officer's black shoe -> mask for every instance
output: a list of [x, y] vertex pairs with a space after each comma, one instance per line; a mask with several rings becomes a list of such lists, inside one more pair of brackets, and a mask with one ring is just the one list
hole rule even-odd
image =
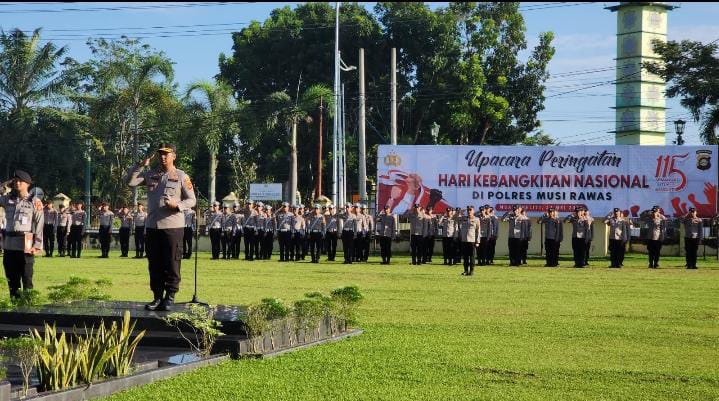
[[165, 296], [157, 307], [156, 311], [171, 311], [174, 304], [174, 293], [170, 292], [167, 292]]
[[20, 293], [19, 289], [11, 289], [9, 290], [10, 294], [10, 298], [12, 299], [16, 299], [20, 297]]
[[161, 303], [162, 301], [162, 293], [157, 293], [155, 294], [154, 295], [154, 300], [150, 303], [145, 305], [145, 309], [151, 311], [155, 311]]

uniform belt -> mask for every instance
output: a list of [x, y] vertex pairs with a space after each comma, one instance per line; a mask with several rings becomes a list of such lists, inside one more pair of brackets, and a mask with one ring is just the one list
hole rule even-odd
[[315, 233], [321, 233], [321, 230], [313, 230], [310, 232]]
[[279, 229], [280, 232], [288, 232], [291, 230], [287, 229]]
[[24, 232], [6, 232], [5, 235], [9, 237], [21, 237], [25, 236], [26, 233]]

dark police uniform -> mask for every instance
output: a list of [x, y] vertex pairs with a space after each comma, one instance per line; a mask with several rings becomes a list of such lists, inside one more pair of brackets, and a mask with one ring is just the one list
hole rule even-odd
[[[178, 291], [181, 279], [180, 270], [182, 255], [182, 244], [184, 232], [184, 211], [195, 206], [196, 200], [192, 184], [189, 177], [183, 171], [176, 168], [165, 172], [160, 168], [148, 171], [142, 171], [145, 167], [141, 164], [133, 167], [129, 175], [128, 184], [133, 187], [143, 184], [147, 186], [148, 215], [146, 224], [148, 247], [148, 261], [150, 276], [150, 286], [156, 301], [162, 298], [162, 302], [157, 303], [157, 310], [167, 310], [174, 302], [174, 295]], [[174, 146], [162, 144], [159, 150], [169, 152], [175, 152]], [[165, 203], [168, 199], [174, 200], [178, 206], [174, 209], [169, 208]], [[165, 297], [161, 298], [164, 290]], [[147, 308], [152, 308], [152, 303]]]
[[129, 252], [129, 241], [132, 227], [133, 223], [133, 218], [132, 214], [128, 211], [125, 215], [124, 213], [119, 214], [121, 222], [121, 225], [119, 233], [119, 237], [121, 249], [121, 257], [127, 257]]
[[[41, 200], [31, 195], [22, 198], [12, 193], [6, 195], [0, 195], [0, 207], [5, 208], [6, 222], [5, 233], [3, 241], [3, 265], [11, 297], [19, 297], [21, 288], [28, 290], [33, 288], [33, 273], [34, 255], [24, 251], [33, 247], [36, 251], [43, 248], [44, 213]], [[14, 177], [30, 184], [32, 183], [30, 175], [22, 170], [15, 171]], [[1, 187], [0, 191], [5, 191]]]
[[391, 245], [391, 241], [396, 238], [397, 231], [395, 221], [395, 216], [390, 213], [388, 214], [382, 211], [377, 218], [377, 222], [376, 225], [379, 238], [381, 252], [382, 264], [390, 264], [392, 255]]
[[195, 234], [196, 226], [196, 212], [192, 209], [188, 209], [184, 211], [184, 215], [185, 223], [183, 237], [183, 259], [190, 259], [192, 255], [193, 249], [193, 238]]
[[320, 214], [318, 215], [312, 214], [307, 221], [307, 231], [309, 232], [310, 240], [310, 245], [311, 263], [319, 263], [321, 244], [324, 238], [326, 230], [326, 223], [324, 215]]
[[[287, 210], [283, 211], [281, 210], [275, 214], [275, 226], [277, 230], [278, 239], [280, 255], [280, 262], [290, 261], [291, 247], [291, 237], [292, 233], [293, 217], [292, 213]], [[282, 206], [289, 207], [285, 202]]]
[[143, 211], [137, 211], [133, 213], [134, 234], [135, 248], [136, 253], [135, 258], [143, 258], [145, 251], [145, 226], [147, 217], [147, 213]]
[[[697, 217], [695, 218], [688, 214], [683, 219], [685, 235], [685, 239], [686, 265], [687, 269], [697, 269], [696, 262], [697, 264], [697, 255], [698, 247], [704, 237], [703, 226], [703, 222], [701, 218]], [[694, 210], [690, 209], [690, 213]]]
[[57, 240], [59, 256], [62, 257], [66, 256], [67, 252], [68, 237], [70, 230], [71, 224], [72, 214], [68, 212], [66, 208], [62, 208], [64, 209], [59, 210], [58, 217], [58, 223], [56, 231], [57, 235]]
[[470, 217], [469, 215], [459, 218], [459, 234], [462, 245], [462, 254], [464, 265], [464, 271], [461, 275], [473, 275], [475, 261], [474, 256], [475, 250], [479, 245], [481, 240], [480, 233], [480, 219], [476, 216]]
[[43, 234], [45, 257], [51, 257], [53, 256], [55, 241], [55, 233], [57, 224], [58, 216], [58, 212], [54, 209], [50, 209], [48, 204], [44, 211], [44, 229]]
[[337, 242], [338, 241], [339, 223], [336, 213], [334, 213], [334, 208], [330, 205], [330, 210], [325, 214], [326, 222], [326, 226], [325, 249], [327, 253], [327, 261], [334, 261], [336, 256]]
[[[610, 268], [619, 268], [623, 265], [626, 244], [630, 237], [631, 222], [623, 217], [608, 216], [604, 223], [608, 226], [608, 236], [609, 242], [608, 246], [610, 254]], [[614, 211], [619, 213], [619, 209], [615, 208]]]
[[83, 237], [85, 233], [85, 228], [84, 223], [86, 215], [86, 210], [75, 210], [72, 214], [72, 224], [70, 233], [69, 237], [70, 243], [70, 258], [81, 258], [82, 244]]
[[[558, 218], [552, 217], [548, 214], [544, 214], [538, 221], [544, 228], [544, 241], [546, 260], [545, 266], [550, 267], [558, 267], [559, 251], [563, 236], [562, 221]], [[551, 213], [552, 209], [548, 211]]]
[[109, 251], [111, 242], [112, 228], [114, 217], [114, 213], [109, 210], [105, 212], [99, 212], [99, 222], [100, 220], [99, 232], [98, 234], [101, 247], [101, 258], [109, 258]]

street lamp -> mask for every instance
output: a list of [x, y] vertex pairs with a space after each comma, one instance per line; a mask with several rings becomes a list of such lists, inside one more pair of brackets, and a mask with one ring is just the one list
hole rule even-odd
[[436, 146], [438, 137], [440, 126], [435, 122], [433, 122], [433, 123], [430, 130], [431, 135], [434, 143]]
[[677, 137], [676, 141], [673, 142], [677, 145], [683, 145], [684, 143], [682, 136], [684, 132], [686, 121], [685, 121], [681, 119], [674, 121], [675, 130]]

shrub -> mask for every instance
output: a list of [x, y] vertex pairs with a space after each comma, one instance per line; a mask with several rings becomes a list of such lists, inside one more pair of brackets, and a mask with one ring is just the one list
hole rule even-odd
[[51, 301], [57, 303], [85, 300], [109, 300], [110, 296], [104, 292], [105, 288], [111, 286], [111, 281], [104, 279], [93, 281], [83, 278], [71, 276], [67, 283], [48, 287], [51, 292], [47, 295]]
[[[26, 396], [28, 392], [30, 380], [30, 375], [36, 364], [38, 354], [40, 347], [40, 343], [35, 339], [29, 336], [23, 336], [16, 338], [6, 338], [0, 341], [0, 350], [4, 356], [19, 366], [23, 377], [23, 395]], [[3, 377], [5, 372], [3, 370]]]
[[364, 297], [357, 286], [347, 286], [332, 290], [331, 297], [337, 307], [336, 311], [339, 319], [343, 322], [345, 331], [349, 325], [357, 324], [357, 309]]
[[[213, 318], [213, 308], [204, 306], [197, 304], [190, 304], [190, 313], [180, 312], [172, 313], [163, 318], [165, 323], [176, 328], [180, 334], [188, 343], [195, 352], [202, 356], [210, 356], [212, 348], [218, 337], [225, 334], [220, 331], [221, 323]], [[183, 332], [183, 327], [189, 328], [194, 333], [194, 340], [186, 336]]]
[[309, 299], [313, 299], [317, 300], [320, 304], [322, 308], [322, 313], [323, 317], [329, 318], [328, 334], [332, 336], [336, 333], [337, 329], [337, 324], [335, 316], [336, 312], [336, 305], [332, 298], [325, 295], [319, 292], [313, 292], [309, 293], [305, 293], [305, 297]]
[[319, 300], [310, 298], [301, 300], [295, 302], [293, 311], [296, 336], [299, 338], [299, 332], [303, 330], [304, 336], [304, 342], [308, 342], [308, 333], [315, 330], [319, 327], [319, 321], [323, 314], [323, 309], [322, 304]]
[[34, 289], [26, 289], [21, 291], [19, 297], [13, 298], [6, 298], [0, 299], [0, 309], [4, 310], [13, 309], [18, 307], [37, 306], [43, 305], [45, 301], [44, 297], [40, 293], [40, 292]]
[[122, 324], [118, 329], [117, 324], [113, 322], [114, 336], [111, 336], [110, 344], [117, 349], [113, 354], [109, 360], [107, 374], [113, 376], [123, 376], [129, 374], [133, 358], [137, 347], [145, 334], [145, 329], [136, 335], [134, 340], [131, 339], [136, 323], [130, 321], [130, 312], [125, 310], [123, 318]]
[[40, 334], [35, 328], [31, 332], [31, 337], [40, 342], [41, 345], [38, 353], [37, 370], [41, 391], [55, 391], [73, 386], [77, 383], [77, 379], [80, 362], [80, 351], [78, 347], [73, 346], [71, 341], [65, 333], [58, 334], [57, 328], [46, 323], [44, 334]]

